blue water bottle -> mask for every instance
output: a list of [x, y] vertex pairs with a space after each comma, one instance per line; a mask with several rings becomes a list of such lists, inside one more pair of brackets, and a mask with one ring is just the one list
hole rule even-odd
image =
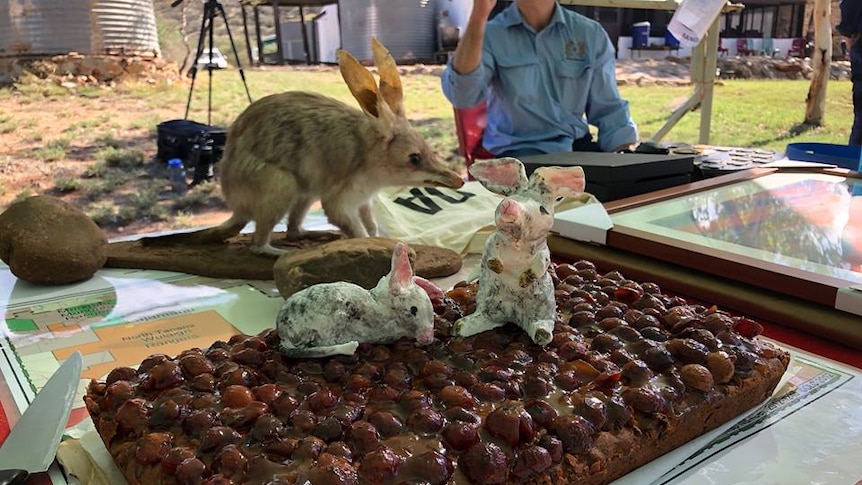
[[186, 193], [188, 189], [185, 167], [181, 159], [177, 158], [173, 158], [168, 161], [168, 166], [169, 178], [173, 193], [182, 195]]

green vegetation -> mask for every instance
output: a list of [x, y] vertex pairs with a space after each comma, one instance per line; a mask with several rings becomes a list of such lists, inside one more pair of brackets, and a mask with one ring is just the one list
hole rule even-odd
[[[846, 143], [852, 121], [849, 81], [831, 81], [828, 88], [825, 125], [817, 128], [799, 126], [804, 117], [809, 81], [769, 80], [729, 80], [715, 87], [711, 128], [709, 144], [744, 147], [756, 147], [783, 152], [788, 143], [803, 141]], [[452, 109], [440, 90], [438, 77], [430, 75], [413, 75], [404, 77], [405, 104], [408, 115], [443, 157], [450, 156], [457, 150]], [[276, 70], [246, 72], [253, 99], [292, 89], [312, 89], [345, 102], [352, 106], [356, 105], [337, 70]], [[639, 127], [642, 139], [647, 139], [662, 126], [680, 100], [687, 98], [692, 91], [691, 86], [622, 86], [619, 91], [629, 100], [632, 114]], [[213, 88], [213, 124], [228, 125], [248, 104], [238, 73], [228, 70], [214, 73]], [[697, 143], [700, 123], [700, 109], [685, 115], [663, 140], [669, 142]], [[174, 86], [157, 94], [138, 88], [131, 88], [129, 93], [135, 97], [163, 107], [167, 102], [184, 108], [187, 86]], [[193, 97], [190, 118], [205, 121], [207, 106], [207, 87], [200, 73]], [[153, 126], [154, 120], [148, 120], [140, 126]]]
[[77, 190], [81, 187], [82, 183], [79, 179], [71, 177], [67, 175], [58, 175], [53, 178], [53, 183], [56, 190], [61, 193], [67, 193], [72, 192]]
[[36, 149], [34, 153], [35, 158], [47, 162], [60, 160], [66, 157], [70, 144], [70, 140], [66, 138], [60, 138], [51, 141], [41, 147]]
[[131, 169], [143, 166], [144, 160], [144, 154], [141, 150], [133, 149], [126, 149], [111, 147], [109, 146], [98, 153], [97, 158], [105, 163], [107, 167]]
[[[828, 88], [825, 125], [820, 127], [801, 126], [805, 112], [805, 102], [810, 82], [804, 81], [728, 80], [722, 85], [716, 86], [713, 101], [710, 144], [714, 145], [763, 148], [783, 152], [788, 144], [801, 141], [846, 144], [853, 117], [850, 81], [831, 81]], [[642, 138], [648, 138], [663, 125], [675, 101], [688, 96], [691, 91], [690, 87], [638, 87], [626, 86], [621, 88], [621, 93], [630, 100], [631, 113], [639, 126]], [[700, 110], [685, 115], [663, 141], [697, 143], [700, 124]]]
[[9, 114], [2, 114], [0, 117], [0, 134], [5, 134], [14, 132], [19, 126], [19, 122], [16, 118]]

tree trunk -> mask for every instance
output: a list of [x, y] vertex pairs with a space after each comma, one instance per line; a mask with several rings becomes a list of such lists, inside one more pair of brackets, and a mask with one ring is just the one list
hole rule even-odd
[[829, 79], [832, 53], [832, 29], [830, 20], [831, 0], [815, 0], [814, 19], [815, 45], [811, 61], [813, 73], [807, 99], [807, 103], [805, 119], [805, 124], [813, 126], [822, 126], [825, 108], [827, 85]]

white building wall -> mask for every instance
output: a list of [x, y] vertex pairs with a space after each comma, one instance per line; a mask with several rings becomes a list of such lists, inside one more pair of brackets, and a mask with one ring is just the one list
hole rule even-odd
[[337, 63], [336, 51], [341, 47], [341, 39], [339, 25], [338, 6], [335, 4], [323, 7], [323, 13], [315, 22], [317, 26], [318, 44], [318, 58], [320, 62], [327, 63]]

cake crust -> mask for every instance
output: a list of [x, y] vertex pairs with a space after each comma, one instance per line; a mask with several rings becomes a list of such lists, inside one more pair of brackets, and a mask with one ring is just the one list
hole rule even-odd
[[762, 328], [756, 322], [662, 293], [657, 284], [632, 282], [617, 272], [599, 274], [590, 262], [551, 265], [558, 311], [552, 342], [543, 348], [512, 324], [470, 337], [451, 337], [452, 323], [475, 309], [476, 284], [461, 283], [434, 304], [436, 341], [425, 348], [405, 339], [389, 345], [362, 344], [355, 355], [312, 360], [288, 359], [278, 352], [279, 336], [273, 329], [256, 336], [239, 335], [205, 349], [191, 349], [177, 356], [152, 355], [136, 369], [122, 367], [90, 385], [84, 401], [102, 439], [129, 484], [304, 484], [475, 484], [606, 484], [761, 403], [770, 396], [789, 364], [789, 354], [757, 338]]

